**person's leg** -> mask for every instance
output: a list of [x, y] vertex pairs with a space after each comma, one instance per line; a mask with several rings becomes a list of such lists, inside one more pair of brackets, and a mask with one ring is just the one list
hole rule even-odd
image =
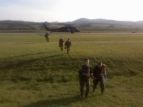
[[95, 90], [98, 84], [98, 79], [94, 79], [93, 82], [93, 92], [95, 92]]
[[69, 48], [67, 48], [67, 54], [69, 54]]
[[104, 78], [103, 76], [100, 80], [100, 86], [102, 95], [103, 94], [105, 89]]
[[61, 46], [61, 51], [63, 51], [63, 46]]
[[86, 90], [85, 97], [89, 97], [88, 96], [90, 84], [90, 82], [88, 78], [86, 81]]
[[63, 47], [61, 45], [60, 47], [61, 51], [63, 51]]
[[83, 80], [81, 78], [80, 80], [80, 97], [83, 98], [84, 90], [84, 84], [85, 84]]
[[67, 47], [67, 54], [69, 54], [70, 48], [71, 47]]

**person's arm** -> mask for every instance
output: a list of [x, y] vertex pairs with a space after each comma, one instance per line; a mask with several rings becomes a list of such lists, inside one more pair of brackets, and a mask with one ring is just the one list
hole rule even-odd
[[78, 74], [79, 72], [79, 78], [81, 78], [83, 66], [82, 66], [79, 71]]
[[67, 48], [67, 42], [64, 43], [65, 49]]
[[94, 77], [93, 76], [93, 70], [90, 66], [90, 76], [93, 80]]
[[93, 79], [96, 79], [96, 75], [95, 77], [96, 73], [95, 75], [97, 69], [97, 65], [96, 67], [95, 65], [92, 71], [93, 75]]
[[104, 77], [107, 78], [107, 67], [104, 63], [103, 68], [104, 66]]
[[79, 79], [81, 76], [81, 68], [78, 73], [79, 73]]

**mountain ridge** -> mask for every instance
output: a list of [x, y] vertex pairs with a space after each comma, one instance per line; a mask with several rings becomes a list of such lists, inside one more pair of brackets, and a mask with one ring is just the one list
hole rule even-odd
[[[76, 27], [77, 28], [81, 31], [98, 31], [96, 32], [101, 31], [99, 32], [106, 31], [121, 31], [138, 32], [142, 32], [143, 30], [143, 21], [121, 21], [106, 19], [93, 19], [83, 18], [79, 18], [79, 19], [71, 21], [72, 22], [47, 22], [48, 23], [48, 27], [53, 28], [59, 28], [67, 25], [71, 25]], [[13, 20], [2, 20], [4, 21], [0, 21], [0, 32], [14, 31], [19, 32], [35, 32], [41, 30], [45, 30], [42, 28], [42, 24], [46, 22], [38, 22], [27, 21], [23, 21], [17, 20], [19, 21]]]

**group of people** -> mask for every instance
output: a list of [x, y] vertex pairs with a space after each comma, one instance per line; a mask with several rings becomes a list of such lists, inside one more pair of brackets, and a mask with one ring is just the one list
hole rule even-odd
[[[65, 42], [63, 38], [60, 38], [59, 41], [59, 47], [61, 50], [62, 52], [64, 48], [65, 49], [66, 49], [67, 54], [69, 54], [70, 49], [71, 45], [71, 40], [68, 38]], [[46, 32], [44, 36], [45, 36], [46, 41], [49, 42], [50, 41], [49, 38], [49, 34], [51, 33], [47, 32]]]
[[[80, 91], [80, 96], [81, 98], [85, 98], [88, 97], [90, 86], [90, 77], [93, 81], [93, 90], [92, 90], [94, 94], [94, 92], [98, 84], [100, 85], [102, 95], [104, 92], [105, 86], [105, 82], [104, 82], [106, 78], [107, 74], [106, 73], [107, 69], [105, 64], [102, 63], [102, 61], [98, 62], [98, 64], [92, 67], [90, 65], [90, 61], [89, 59], [85, 59], [85, 61], [80, 70], [79, 71], [79, 75]], [[86, 88], [86, 90], [83, 89]]]
[[62, 52], [65, 47], [67, 53], [68, 55], [70, 50], [71, 44], [71, 40], [68, 38], [65, 42], [62, 37], [61, 39], [60, 37], [59, 42], [59, 47], [61, 50]]
[[[84, 63], [79, 71], [79, 78], [80, 92], [80, 96], [81, 98], [85, 98], [88, 97], [90, 86], [90, 79], [94, 80], [93, 81], [93, 88], [92, 86], [93, 90], [92, 91], [94, 92], [98, 84], [100, 85], [101, 93], [102, 94], [104, 93], [105, 87], [105, 80], [107, 75], [106, 71], [107, 71], [106, 65], [101, 62], [103, 61], [98, 62], [97, 65], [96, 65], [92, 67], [90, 65], [90, 61], [89, 59], [85, 59]], [[67, 54], [69, 54], [70, 49], [71, 45], [71, 40], [68, 38], [65, 42], [63, 38], [60, 38], [59, 41], [59, 47], [62, 52], [64, 48], [65, 49], [66, 49]], [[45, 37], [47, 41], [48, 43], [49, 41], [49, 34], [47, 33], [46, 32]], [[84, 89], [85, 87], [85, 91]]]

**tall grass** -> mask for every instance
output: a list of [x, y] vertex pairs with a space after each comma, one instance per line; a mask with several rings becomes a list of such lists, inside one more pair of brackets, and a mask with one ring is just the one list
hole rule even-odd
[[[74, 34], [64, 33], [55, 33], [51, 34], [49, 43], [47, 43], [44, 37], [39, 34], [27, 34], [29, 33], [21, 34], [4, 34], [0, 34], [0, 87], [1, 85], [0, 94], [0, 107], [20, 107], [18, 106], [26, 107], [61, 107], [65, 106], [74, 107], [89, 107], [93, 106], [102, 107], [111, 107], [115, 106], [120, 107], [142, 107], [142, 101], [141, 101], [143, 94], [142, 76], [143, 62], [143, 38], [142, 34], [138, 34], [110, 33], [106, 34], [96, 33], [78, 33]], [[106, 89], [106, 94], [101, 97], [99, 90], [94, 95], [90, 93], [89, 99], [84, 100], [80, 100], [78, 96], [79, 95], [78, 82], [78, 71], [83, 63], [83, 60], [88, 57], [91, 61], [91, 65], [94, 66], [98, 61], [102, 60], [108, 67], [108, 77]], [[58, 39], [61, 37], [65, 39], [70, 38], [72, 42], [72, 46], [71, 48], [70, 55], [66, 55], [66, 51], [61, 52], [58, 46]]]

